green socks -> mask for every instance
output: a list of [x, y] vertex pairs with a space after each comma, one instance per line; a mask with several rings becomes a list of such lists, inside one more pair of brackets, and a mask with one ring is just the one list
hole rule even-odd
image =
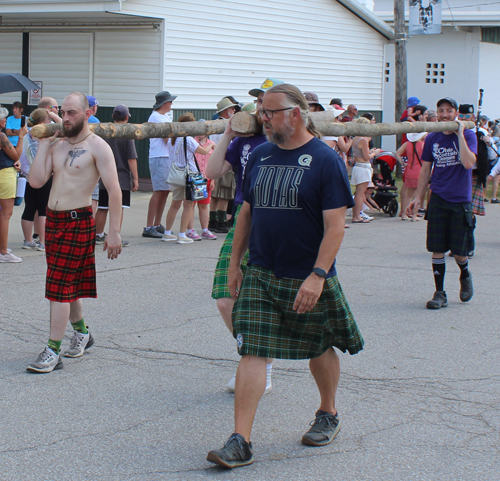
[[209, 221], [212, 222], [212, 221], [215, 222], [217, 221], [217, 214], [216, 216], [217, 212], [215, 211], [210, 211], [209, 214]]
[[81, 320], [75, 323], [71, 323], [72, 326], [74, 330], [83, 334], [88, 334], [88, 331], [83, 318]]
[[221, 210], [217, 210], [216, 213], [216, 221], [222, 223], [224, 223], [226, 220], [226, 215], [227, 215], [226, 211]]
[[57, 354], [59, 354], [61, 347], [61, 345], [62, 341], [57, 341], [50, 339], [49, 340], [47, 344], [48, 347]]
[[[81, 320], [75, 323], [71, 323], [72, 326], [74, 330], [83, 334], [88, 334], [88, 331], [83, 318]], [[58, 341], [50, 339], [49, 338], [47, 345], [49, 348], [57, 354], [59, 354], [59, 353], [61, 349], [61, 345], [62, 341]]]

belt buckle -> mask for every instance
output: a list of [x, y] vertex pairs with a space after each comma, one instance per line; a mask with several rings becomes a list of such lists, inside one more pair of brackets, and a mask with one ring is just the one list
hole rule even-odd
[[72, 219], [77, 219], [78, 217], [78, 212], [76, 211], [71, 211], [70, 214]]

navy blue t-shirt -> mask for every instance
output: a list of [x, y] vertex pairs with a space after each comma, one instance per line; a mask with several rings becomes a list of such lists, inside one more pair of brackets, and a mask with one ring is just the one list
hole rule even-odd
[[[291, 150], [283, 150], [274, 144], [266, 143], [259, 146], [252, 152], [246, 169], [244, 189], [244, 200], [250, 204], [252, 219], [249, 247], [250, 255], [248, 264], [255, 264], [270, 270], [279, 278], [305, 279], [310, 275], [315, 264], [324, 233], [323, 211], [354, 205], [344, 162], [336, 152], [317, 138], [313, 139], [299, 148]], [[328, 272], [329, 277], [336, 274], [335, 261]]]

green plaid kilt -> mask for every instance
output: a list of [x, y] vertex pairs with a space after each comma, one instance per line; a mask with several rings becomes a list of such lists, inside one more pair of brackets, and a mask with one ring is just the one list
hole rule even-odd
[[[213, 282], [212, 297], [213, 299], [224, 298], [229, 298], [231, 297], [228, 286], [228, 272], [232, 251], [232, 246], [234, 237], [234, 233], [236, 225], [237, 217], [241, 208], [241, 203], [237, 208], [235, 215], [234, 225], [227, 234], [220, 251]], [[244, 276], [247, 267], [247, 263], [249, 255], [248, 251], [247, 251], [241, 264], [241, 269]]]
[[485, 216], [484, 191], [483, 186], [479, 179], [479, 176], [473, 174], [472, 179], [472, 199], [471, 201], [473, 213], [476, 215]]
[[326, 279], [322, 293], [314, 309], [304, 314], [298, 314], [292, 309], [296, 295], [303, 282], [303, 279], [276, 278], [271, 270], [249, 264], [239, 295], [232, 312], [233, 334], [237, 341], [239, 355], [249, 354], [260, 357], [287, 359], [308, 359], [320, 356], [332, 345], [343, 352], [354, 354], [363, 349], [364, 342], [336, 276]]
[[455, 256], [467, 256], [470, 251], [474, 249], [474, 235], [473, 235], [475, 220], [473, 216], [471, 202], [459, 203], [455, 203], [449, 202], [443, 199], [436, 194], [432, 193], [427, 210], [427, 251], [435, 253], [446, 253], [449, 249]]

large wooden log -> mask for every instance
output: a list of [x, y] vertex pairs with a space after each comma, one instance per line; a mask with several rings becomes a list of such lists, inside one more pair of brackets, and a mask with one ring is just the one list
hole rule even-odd
[[[226, 127], [227, 120], [217, 120], [213, 121], [178, 122], [168, 123], [149, 123], [137, 124], [127, 123], [121, 124], [111, 123], [89, 124], [90, 129], [97, 135], [103, 138], [120, 138], [138, 140], [150, 138], [161, 138], [206, 135], [223, 133]], [[374, 137], [384, 135], [392, 135], [415, 132], [456, 131], [459, 125], [454, 122], [408, 122], [388, 124], [359, 124], [355, 122], [341, 123], [333, 121], [333, 112], [311, 112], [311, 117], [317, 130], [324, 135], [337, 136], [351, 136], [362, 135]], [[260, 128], [254, 116], [244, 112], [240, 112], [234, 115], [231, 122], [233, 130], [243, 135], [259, 133]], [[31, 132], [37, 138], [49, 137], [62, 130], [61, 124], [41, 124], [34, 127]], [[468, 122], [468, 128], [474, 128], [473, 122]]]
[[[435, 132], [450, 131], [458, 131], [458, 125], [455, 121], [445, 122], [407, 122], [397, 123], [359, 124], [354, 122], [340, 123], [333, 123], [321, 121], [322, 122], [314, 122], [315, 127], [322, 135], [333, 136], [355, 136], [359, 135], [373, 137], [388, 135], [397, 135], [405, 133]], [[466, 122], [468, 129], [474, 129], [474, 122]]]
[[[212, 121], [208, 121], [160, 123], [151, 123], [147, 122], [142, 124], [124, 123], [95, 123], [89, 124], [89, 128], [97, 135], [103, 138], [117, 138], [138, 140], [150, 138], [166, 138], [175, 136], [179, 137], [216, 134], [223, 133], [226, 126], [227, 120], [216, 120]], [[52, 136], [58, 131], [62, 131], [62, 124], [40, 124], [32, 128], [33, 137], [44, 138]]]
[[[315, 128], [323, 135], [330, 136], [353, 136], [360, 135], [373, 137], [387, 135], [397, 135], [405, 133], [431, 132], [444, 131], [454, 131], [458, 130], [458, 124], [454, 122], [408, 122], [385, 124], [387, 123], [371, 124], [362, 124], [354, 122], [333, 122], [333, 113], [327, 112], [316, 112], [310, 114]], [[250, 115], [242, 115], [236, 114], [231, 121], [231, 125], [233, 130], [242, 134], [258, 132], [259, 128], [254, 116]], [[473, 122], [467, 122], [467, 127], [471, 129], [475, 127]], [[332, 121], [327, 121], [329, 116]]]

